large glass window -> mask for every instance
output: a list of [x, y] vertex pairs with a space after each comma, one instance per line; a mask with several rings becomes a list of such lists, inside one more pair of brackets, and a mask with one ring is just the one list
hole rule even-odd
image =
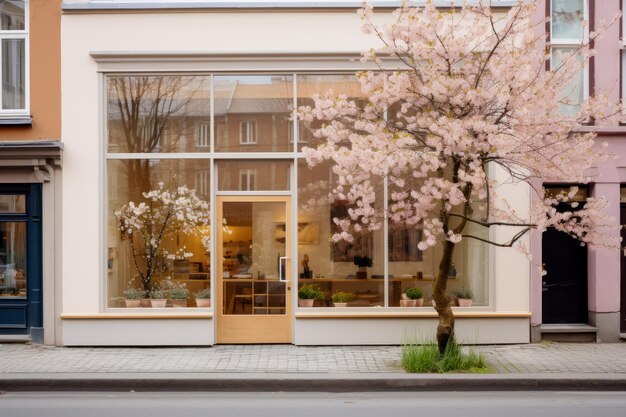
[[215, 122], [216, 152], [285, 152], [292, 151], [293, 147], [289, 133], [291, 113], [293, 109], [293, 77], [285, 75], [239, 75], [235, 76], [216, 76], [214, 81], [215, 95]]
[[[361, 86], [355, 74], [320, 74], [316, 75], [297, 75], [297, 89], [298, 95], [297, 106], [314, 106], [313, 96], [317, 94], [323, 95], [328, 94], [335, 96], [344, 96], [348, 100], [354, 100], [358, 102], [362, 97]], [[302, 150], [305, 146], [314, 147], [321, 143], [319, 138], [315, 137], [312, 132], [316, 129], [321, 127], [321, 123], [317, 121], [310, 126], [310, 129], [304, 128], [299, 128], [298, 150]]]
[[2, 82], [2, 90], [0, 96], [0, 117], [2, 114], [27, 113], [27, 89], [26, 50], [28, 35], [26, 30], [27, 2], [18, 0], [0, 0], [0, 55], [1, 59], [0, 72], [0, 78]]
[[161, 307], [178, 306], [196, 307], [194, 294], [210, 287], [210, 250], [204, 239], [209, 237], [208, 214], [209, 193], [207, 187], [193, 188], [199, 177], [208, 179], [208, 161], [195, 159], [125, 159], [127, 160], [108, 160], [109, 219], [108, 238], [108, 307], [131, 307], [134, 299], [144, 300], [143, 306], [150, 306], [148, 299], [169, 300]]
[[[332, 235], [339, 231], [334, 219], [346, 218], [349, 206], [348, 202], [333, 200], [330, 195], [335, 179], [330, 163], [325, 163], [310, 169], [305, 160], [299, 160], [298, 167], [298, 255], [299, 290], [312, 287], [322, 294], [314, 302], [314, 307], [329, 307], [346, 302], [348, 307], [377, 307], [384, 306], [384, 266], [385, 262], [383, 230], [367, 231], [354, 237], [354, 242], [332, 242]], [[378, 207], [382, 209], [382, 199], [379, 197]]]
[[118, 153], [158, 153], [181, 152], [206, 152], [209, 145], [210, 99], [210, 76], [204, 75], [122, 75], [107, 77], [108, 98], [107, 104], [108, 112], [108, 151]]
[[217, 162], [218, 191], [290, 191], [290, 172], [291, 160], [228, 160]]

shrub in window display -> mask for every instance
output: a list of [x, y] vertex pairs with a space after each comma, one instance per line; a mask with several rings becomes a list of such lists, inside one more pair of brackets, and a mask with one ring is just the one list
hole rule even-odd
[[423, 297], [423, 292], [421, 288], [417, 287], [412, 287], [405, 290], [404, 293], [407, 297], [408, 299], [415, 300], [422, 299]]
[[452, 291], [455, 298], [455, 304], [462, 307], [471, 306], [472, 304], [472, 299], [474, 298], [474, 294], [472, 289], [467, 287], [462, 287], [464, 288], [459, 288]]
[[318, 285], [306, 284], [301, 286], [298, 290], [298, 307], [313, 307], [315, 300], [322, 300], [325, 298], [325, 294]]
[[129, 202], [115, 212], [122, 239], [127, 239], [130, 243], [135, 271], [141, 282], [145, 291], [151, 291], [156, 289], [153, 281], [156, 273], [162, 265], [160, 261], [164, 252], [162, 245], [164, 241], [182, 235], [199, 237], [203, 247], [210, 250], [209, 225], [209, 204], [197, 197], [195, 190], [190, 189], [185, 185], [167, 189], [161, 181], [156, 189], [143, 193], [143, 200], [139, 202]]
[[339, 291], [333, 294], [332, 294], [331, 298], [335, 307], [346, 307], [349, 302], [353, 301], [355, 297], [353, 293]]
[[211, 297], [211, 293], [210, 288], [205, 288], [195, 293], [194, 294], [195, 298], [198, 299], [210, 299]]
[[136, 288], [129, 288], [125, 290], [124, 289], [123, 295], [125, 299], [130, 300], [138, 300], [143, 299], [146, 294], [145, 290]]

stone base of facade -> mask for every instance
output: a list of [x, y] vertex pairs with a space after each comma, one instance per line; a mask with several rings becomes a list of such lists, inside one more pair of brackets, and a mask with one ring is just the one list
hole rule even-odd
[[589, 323], [597, 328], [597, 342], [602, 343], [611, 343], [620, 342], [620, 313], [616, 312], [602, 313], [589, 311]]
[[538, 343], [542, 340], [541, 329], [541, 324], [536, 324], [538, 325], [531, 325], [530, 328], [530, 339], [531, 343]]

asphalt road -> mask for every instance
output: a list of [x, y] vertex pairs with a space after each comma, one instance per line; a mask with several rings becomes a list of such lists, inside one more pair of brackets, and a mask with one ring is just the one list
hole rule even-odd
[[41, 393], [16, 393], [0, 394], [0, 417], [144, 417], [171, 417], [192, 416], [213, 417], [330, 417], [334, 416], [349, 417], [421, 417], [457, 416], [470, 417], [551, 417], [555, 416], [572, 417], [626, 417], [626, 393], [622, 392], [423, 392], [411, 393], [393, 392], [343, 393], [339, 394], [321, 393], [167, 393], [85, 393], [63, 392]]

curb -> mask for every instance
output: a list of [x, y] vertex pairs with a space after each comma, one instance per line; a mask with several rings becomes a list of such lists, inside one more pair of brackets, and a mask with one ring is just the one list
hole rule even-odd
[[541, 390], [558, 391], [626, 391], [626, 374], [579, 374], [453, 375], [412, 375], [400, 374], [392, 376], [372, 374], [329, 375], [325, 374], [136, 374], [74, 374], [32, 375], [6, 374], [0, 376], [0, 391], [163, 391], [181, 391], [284, 392], [348, 392], [371, 391], [537, 391]]

